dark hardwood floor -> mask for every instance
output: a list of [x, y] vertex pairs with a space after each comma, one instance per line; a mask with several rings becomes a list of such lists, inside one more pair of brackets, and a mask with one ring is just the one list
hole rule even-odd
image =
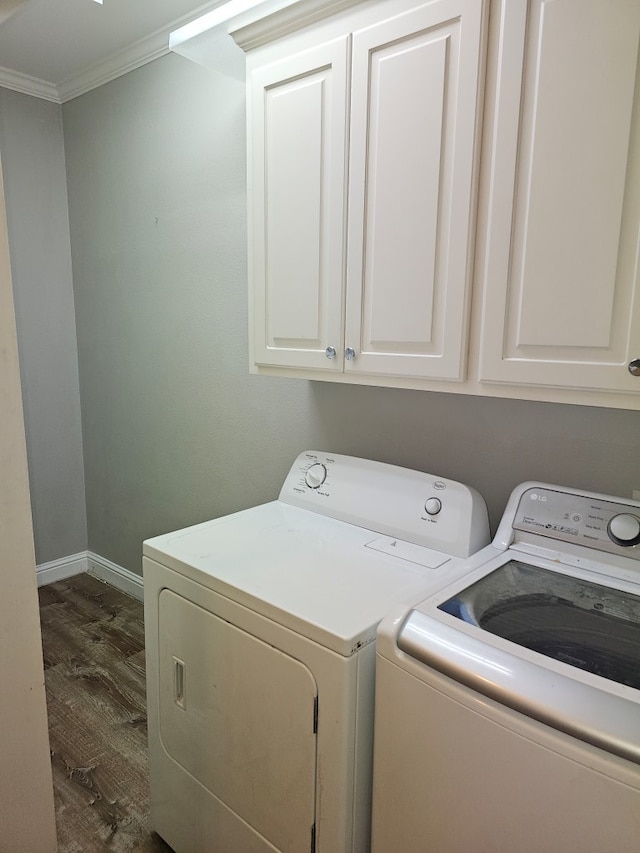
[[149, 797], [146, 716], [143, 604], [88, 575], [80, 575], [40, 588], [39, 593], [59, 853], [91, 853], [100, 851], [157, 853], [172, 850], [148, 827]]

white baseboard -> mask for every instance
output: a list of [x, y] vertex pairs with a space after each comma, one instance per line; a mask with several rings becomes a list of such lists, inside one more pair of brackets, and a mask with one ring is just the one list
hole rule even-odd
[[74, 555], [36, 566], [36, 575], [38, 587], [84, 573], [88, 573], [138, 599], [143, 601], [143, 581], [142, 577], [88, 550]]
[[38, 587], [45, 585], [77, 575], [86, 572], [88, 568], [88, 552], [84, 551], [76, 554], [39, 565], [36, 568], [36, 575]]
[[143, 600], [143, 578], [127, 569], [91, 552], [87, 552], [87, 572], [139, 600]]

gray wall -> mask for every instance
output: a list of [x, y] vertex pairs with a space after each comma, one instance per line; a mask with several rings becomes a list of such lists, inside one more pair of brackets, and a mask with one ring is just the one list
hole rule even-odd
[[60, 106], [0, 88], [0, 147], [5, 183], [5, 193], [29, 464], [29, 474], [37, 563], [44, 563], [86, 550], [87, 538], [78, 371], [61, 110]]
[[172, 54], [63, 106], [78, 335], [90, 549], [134, 571], [139, 571], [142, 539], [274, 498], [295, 454], [309, 446], [360, 455], [460, 479], [478, 488], [487, 500], [495, 527], [512, 486], [530, 477], [627, 496], [640, 485], [640, 412], [359, 387], [249, 376], [247, 354], [246, 239], [244, 101], [242, 87]]

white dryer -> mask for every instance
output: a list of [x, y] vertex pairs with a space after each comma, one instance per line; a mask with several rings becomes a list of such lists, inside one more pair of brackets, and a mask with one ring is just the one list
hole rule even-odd
[[467, 572], [414, 606], [392, 608], [378, 632], [372, 850], [376, 853], [467, 853], [475, 850], [484, 853], [637, 853], [640, 848], [640, 502], [537, 483], [524, 483], [513, 492], [493, 543], [467, 561]]
[[179, 853], [263, 853], [267, 851], [342, 853], [369, 850], [376, 625], [394, 603], [412, 600], [446, 581], [466, 557], [489, 542], [486, 506], [476, 491], [451, 480], [370, 461], [309, 451], [296, 459], [276, 501], [144, 542], [144, 580], [152, 827]]

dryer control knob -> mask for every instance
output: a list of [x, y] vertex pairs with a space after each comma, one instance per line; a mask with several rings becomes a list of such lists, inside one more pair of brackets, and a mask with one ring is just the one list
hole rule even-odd
[[309, 488], [316, 489], [320, 487], [325, 482], [327, 475], [326, 467], [321, 463], [315, 463], [310, 466], [305, 475], [305, 480], [306, 484]]
[[608, 532], [611, 539], [616, 543], [623, 546], [631, 546], [640, 542], [640, 518], [632, 514], [624, 513], [613, 517], [609, 523], [608, 528]]
[[442, 505], [440, 499], [433, 497], [426, 500], [425, 505], [425, 510], [428, 515], [433, 516], [437, 515], [441, 511]]

